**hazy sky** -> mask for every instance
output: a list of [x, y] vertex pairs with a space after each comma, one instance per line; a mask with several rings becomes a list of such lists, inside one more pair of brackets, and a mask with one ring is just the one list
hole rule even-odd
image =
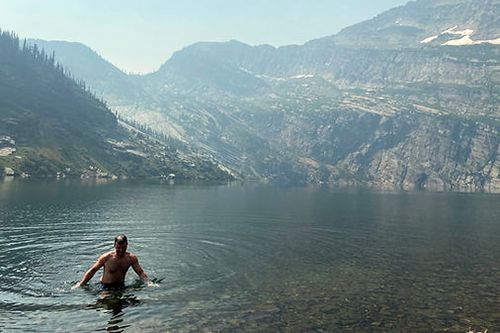
[[404, 4], [408, 0], [188, 0], [0, 0], [0, 30], [13, 30], [22, 38], [38, 38], [48, 40], [78, 41], [87, 45], [118, 67], [128, 72], [142, 73], [155, 70], [176, 51], [197, 41], [224, 41], [235, 39], [251, 45], [268, 44], [275, 46], [294, 44], [302, 44], [309, 40], [334, 34], [346, 26], [368, 19], [387, 9]]

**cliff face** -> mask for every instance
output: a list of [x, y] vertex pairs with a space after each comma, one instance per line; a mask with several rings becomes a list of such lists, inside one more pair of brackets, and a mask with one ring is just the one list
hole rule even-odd
[[[302, 123], [290, 126], [282, 138], [290, 147], [295, 147], [303, 157], [298, 161], [307, 168], [311, 181], [344, 184], [367, 184], [383, 188], [422, 189], [482, 190], [500, 191], [499, 137], [498, 128], [479, 123], [450, 118], [446, 116], [435, 117], [416, 113], [391, 117], [352, 112], [339, 116], [326, 127], [322, 125], [312, 126], [306, 132]], [[314, 135], [304, 135], [305, 132], [314, 133]]]
[[[203, 133], [190, 132], [196, 141], [211, 147], [217, 158], [224, 159], [230, 155], [227, 149], [219, 149], [224, 143], [232, 148], [231, 167], [281, 182], [326, 182], [334, 184], [367, 184], [379, 187], [408, 189], [421, 188], [499, 191], [498, 136], [500, 113], [499, 109], [500, 47], [493, 45], [424, 47], [404, 49], [350, 48], [333, 44], [327, 40], [318, 40], [303, 45], [275, 49], [268, 47], [253, 47], [234, 45], [238, 52], [227, 52], [232, 43], [195, 45], [175, 55], [188, 63], [191, 54], [209, 53], [202, 65], [211, 68], [224, 68], [225, 76], [238, 77], [227, 73], [245, 73], [237, 85], [248, 88], [237, 92], [224, 86], [235, 84], [224, 80], [216, 83], [202, 78], [195, 72], [191, 72], [182, 80], [196, 80], [199, 86], [193, 91], [182, 90], [176, 82], [183, 72], [178, 70], [175, 62], [169, 62], [156, 74], [156, 79], [178, 89], [169, 99], [175, 99], [179, 105], [187, 106], [186, 100], [195, 99], [199, 105], [188, 106], [190, 117], [196, 122], [184, 121], [183, 128], [203, 128]], [[167, 118], [176, 122], [176, 108], [165, 99], [162, 103]], [[247, 79], [252, 76], [262, 84]], [[217, 142], [221, 136], [226, 142]], [[225, 126], [213, 126], [222, 122]]]
[[[112, 107], [123, 115], [143, 122], [154, 128], [202, 149], [245, 178], [255, 178], [288, 183], [327, 182], [335, 185], [358, 184], [389, 188], [423, 188], [500, 191], [499, 139], [500, 121], [500, 46], [495, 42], [500, 36], [498, 17], [499, 0], [420, 0], [384, 13], [371, 20], [346, 29], [337, 35], [315, 40], [302, 45], [277, 48], [266, 46], [252, 47], [236, 41], [225, 43], [199, 43], [179, 51], [156, 72], [142, 77], [130, 77], [137, 89], [133, 99], [116, 89], [100, 90]], [[458, 40], [463, 44], [443, 45]]]

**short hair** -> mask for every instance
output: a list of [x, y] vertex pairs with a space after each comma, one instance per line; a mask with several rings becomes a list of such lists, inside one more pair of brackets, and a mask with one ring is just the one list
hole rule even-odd
[[115, 243], [124, 244], [128, 244], [128, 241], [126, 235], [122, 234], [115, 236], [114, 243], [117, 244]]

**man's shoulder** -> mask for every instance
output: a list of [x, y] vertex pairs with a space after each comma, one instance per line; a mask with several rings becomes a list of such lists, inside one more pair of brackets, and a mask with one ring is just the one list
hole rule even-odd
[[111, 257], [112, 256], [114, 252], [113, 251], [109, 251], [104, 253], [100, 256], [99, 260], [100, 259], [105, 260]]
[[136, 255], [130, 252], [128, 252], [126, 253], [128, 258], [133, 262], [138, 260]]

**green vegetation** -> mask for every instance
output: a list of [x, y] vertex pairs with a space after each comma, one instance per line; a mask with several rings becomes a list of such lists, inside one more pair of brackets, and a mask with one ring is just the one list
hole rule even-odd
[[186, 148], [178, 142], [165, 137], [160, 137], [146, 128], [136, 128], [133, 124], [129, 124], [128, 129], [120, 125], [118, 120], [103, 101], [95, 96], [83, 81], [77, 81], [60, 64], [56, 63], [54, 54], [48, 55], [36, 45], [30, 45], [24, 42], [21, 47], [17, 36], [13, 33], [0, 31], [0, 148], [5, 150], [0, 156], [0, 169], [3, 175], [5, 168], [10, 168], [18, 175], [26, 175], [42, 177], [68, 176], [101, 177], [121, 176], [128, 177], [161, 177], [174, 173], [177, 178], [192, 179], [226, 179], [230, 177], [209, 160], [193, 156], [182, 156], [177, 149]]

